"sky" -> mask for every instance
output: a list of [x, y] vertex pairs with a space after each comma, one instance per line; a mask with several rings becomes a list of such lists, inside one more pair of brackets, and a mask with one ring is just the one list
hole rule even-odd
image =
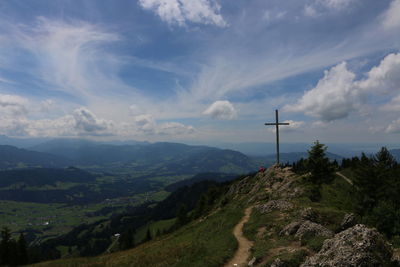
[[117, 140], [200, 142], [272, 142], [275, 138], [273, 128], [264, 126], [265, 122], [274, 122], [274, 110], [279, 109], [281, 120], [291, 124], [281, 127], [281, 138], [286, 142], [311, 142], [318, 139], [324, 142], [351, 143], [358, 142], [377, 143], [396, 143], [400, 137], [400, 0], [149, 0], [0, 0], [0, 134], [15, 137], [66, 137]]

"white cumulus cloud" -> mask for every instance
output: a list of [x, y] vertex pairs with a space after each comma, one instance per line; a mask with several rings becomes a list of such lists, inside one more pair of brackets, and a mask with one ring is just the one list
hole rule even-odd
[[368, 92], [378, 94], [389, 94], [387, 95], [396, 94], [390, 101], [382, 106], [382, 110], [387, 111], [400, 111], [400, 53], [393, 53], [388, 55], [381, 61], [379, 65], [372, 68], [367, 74], [366, 79], [357, 82], [357, 86]]
[[157, 14], [162, 20], [170, 24], [184, 25], [188, 22], [203, 24], [212, 24], [221, 27], [227, 26], [227, 24], [220, 13], [220, 5], [213, 0], [139, 0], [139, 3], [144, 9], [151, 10]]
[[387, 30], [400, 29], [400, 0], [393, 0], [391, 3], [389, 8], [384, 14], [382, 23], [384, 28]]
[[13, 115], [19, 115], [26, 114], [27, 110], [26, 105], [27, 105], [27, 101], [26, 99], [16, 95], [0, 94], [0, 111], [2, 114], [2, 116]]
[[147, 133], [152, 134], [156, 133], [156, 123], [153, 117], [149, 114], [142, 114], [134, 117], [133, 122], [133, 124], [136, 130], [139, 131]]
[[[375, 101], [375, 105], [379, 103], [378, 110], [386, 112], [396, 112], [400, 111], [400, 53], [392, 53], [383, 58], [380, 63], [369, 70], [362, 79], [355, 80], [355, 74], [347, 69], [345, 61], [325, 72], [324, 76], [313, 89], [306, 91], [300, 99], [296, 103], [284, 106], [284, 110], [294, 112], [301, 112], [305, 114], [316, 118], [323, 122], [329, 122], [347, 117], [352, 112], [356, 110], [362, 115], [366, 110], [371, 110], [372, 106], [368, 106], [367, 100], [376, 98], [381, 100]], [[385, 131], [389, 133], [397, 132], [397, 121], [394, 121]], [[382, 105], [382, 98], [387, 102]], [[390, 97], [390, 101], [386, 100]]]
[[395, 120], [390, 124], [389, 125], [386, 129], [386, 133], [400, 133], [400, 119], [396, 119], [398, 120]]
[[141, 135], [141, 134], [150, 135], [169, 135], [173, 136], [176, 135], [180, 135], [191, 134], [195, 132], [195, 128], [192, 126], [188, 126], [181, 123], [175, 122], [166, 122], [161, 124], [156, 121], [152, 115], [148, 114], [141, 114], [133, 117], [133, 122], [124, 124], [125, 135], [128, 135], [134, 133]]
[[385, 104], [382, 108], [382, 110], [387, 111], [400, 111], [400, 95], [396, 96], [397, 97], [392, 98], [390, 102]]
[[310, 116], [315, 117], [323, 121], [331, 121], [347, 117], [351, 111], [353, 111], [357, 105], [361, 100], [361, 92], [353, 86], [355, 74], [348, 70], [345, 61], [325, 72], [324, 76], [318, 83], [316, 87], [306, 92], [298, 102], [292, 105], [287, 105], [283, 108], [287, 111], [298, 112], [302, 112]]
[[318, 16], [318, 12], [314, 6], [310, 5], [306, 5], [304, 8], [304, 15], [310, 17], [314, 17]]
[[360, 87], [366, 90], [378, 92], [383, 92], [400, 91], [400, 53], [393, 53], [388, 55], [382, 60], [378, 66], [372, 68], [367, 74], [367, 78], [359, 82]]
[[183, 124], [176, 122], [166, 122], [168, 123], [161, 124], [159, 127], [158, 133], [160, 134], [167, 135], [174, 135], [191, 134], [195, 132], [195, 128], [192, 126], [187, 126]]
[[210, 105], [203, 113], [203, 114], [211, 117], [215, 119], [230, 120], [234, 119], [237, 117], [237, 113], [234, 107], [230, 102], [225, 100], [226, 101], [217, 101]]
[[104, 132], [112, 127], [112, 123], [98, 118], [89, 110], [85, 108], [78, 108], [80, 109], [76, 109], [73, 113], [73, 117], [75, 121], [75, 127], [79, 132], [84, 133], [97, 133]]

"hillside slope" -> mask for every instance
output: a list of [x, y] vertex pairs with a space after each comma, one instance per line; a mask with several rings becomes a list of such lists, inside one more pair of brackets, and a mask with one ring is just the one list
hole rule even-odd
[[65, 167], [71, 164], [71, 160], [66, 159], [61, 156], [57, 156], [49, 153], [32, 151], [18, 148], [13, 146], [7, 145], [0, 145], [0, 169], [22, 168], [25, 167]]
[[[398, 266], [392, 259], [393, 249], [378, 232], [363, 225], [357, 224], [357, 218], [348, 212], [352, 199], [351, 185], [338, 175], [330, 185], [323, 185], [321, 191], [321, 201], [313, 202], [307, 197], [312, 190], [306, 176], [299, 176], [291, 172], [289, 168], [284, 169], [272, 167], [265, 172], [239, 179], [230, 184], [219, 198], [212, 204], [212, 208], [197, 219], [169, 234], [162, 235], [133, 249], [91, 258], [62, 259], [57, 261], [41, 263], [35, 266], [183, 266], [222, 266], [229, 263], [239, 266], [304, 266]], [[231, 262], [238, 247], [233, 231], [242, 233], [252, 247], [242, 262]], [[239, 222], [243, 222], [243, 227], [237, 227]]]

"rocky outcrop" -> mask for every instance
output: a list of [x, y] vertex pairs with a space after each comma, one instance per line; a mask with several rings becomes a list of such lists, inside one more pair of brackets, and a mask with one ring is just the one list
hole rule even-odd
[[400, 249], [398, 248], [393, 251], [392, 261], [394, 264], [392, 265], [396, 266], [400, 266]]
[[310, 221], [304, 221], [300, 226], [297, 231], [295, 235], [300, 240], [305, 236], [314, 236], [331, 237], [333, 236], [333, 232], [321, 225]]
[[279, 234], [282, 235], [287, 235], [285, 236], [293, 235], [299, 239], [301, 241], [303, 237], [307, 235], [308, 237], [313, 236], [333, 237], [333, 232], [321, 225], [307, 220], [304, 221], [300, 221], [294, 222], [286, 226]]
[[359, 224], [355, 226], [337, 234], [331, 239], [325, 240], [323, 245], [320, 251], [312, 257], [308, 257], [301, 267], [322, 266], [346, 266], [351, 267], [388, 266], [391, 264], [392, 250], [389, 244], [384, 239], [381, 234], [374, 229], [368, 228], [364, 225]]
[[312, 221], [313, 222], [317, 222], [318, 218], [318, 213], [310, 207], [308, 207], [300, 211], [300, 215], [301, 219], [306, 220]]
[[343, 230], [345, 230], [356, 225], [357, 221], [356, 216], [352, 213], [348, 213], [350, 214], [345, 214], [345, 215], [341, 223], [340, 229]]
[[246, 177], [236, 184], [230, 187], [229, 191], [228, 191], [227, 195], [232, 195], [237, 196], [241, 194], [247, 194], [252, 189], [248, 187], [252, 185], [251, 181], [252, 177], [248, 176]]
[[265, 204], [259, 205], [258, 208], [261, 213], [268, 213], [274, 211], [274, 210], [285, 211], [289, 210], [294, 208], [294, 205], [290, 202], [283, 200], [272, 200], [270, 201], [269, 201]]
[[280, 231], [279, 235], [284, 236], [295, 235], [303, 222], [304, 221], [295, 221], [297, 222], [293, 222], [286, 226]]
[[254, 257], [248, 262], [248, 266], [254, 266], [255, 262], [256, 262], [256, 258]]

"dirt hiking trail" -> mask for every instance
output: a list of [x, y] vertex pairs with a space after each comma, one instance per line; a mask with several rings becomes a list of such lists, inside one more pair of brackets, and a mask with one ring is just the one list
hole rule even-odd
[[253, 245], [253, 242], [249, 241], [246, 237], [243, 236], [243, 227], [245, 223], [247, 223], [250, 217], [251, 213], [253, 207], [249, 207], [245, 210], [245, 214], [238, 224], [234, 227], [233, 234], [237, 240], [238, 242], [238, 248], [234, 256], [228, 263], [223, 266], [226, 267], [230, 267], [234, 266], [238, 267], [247, 266], [250, 254], [250, 250]]

